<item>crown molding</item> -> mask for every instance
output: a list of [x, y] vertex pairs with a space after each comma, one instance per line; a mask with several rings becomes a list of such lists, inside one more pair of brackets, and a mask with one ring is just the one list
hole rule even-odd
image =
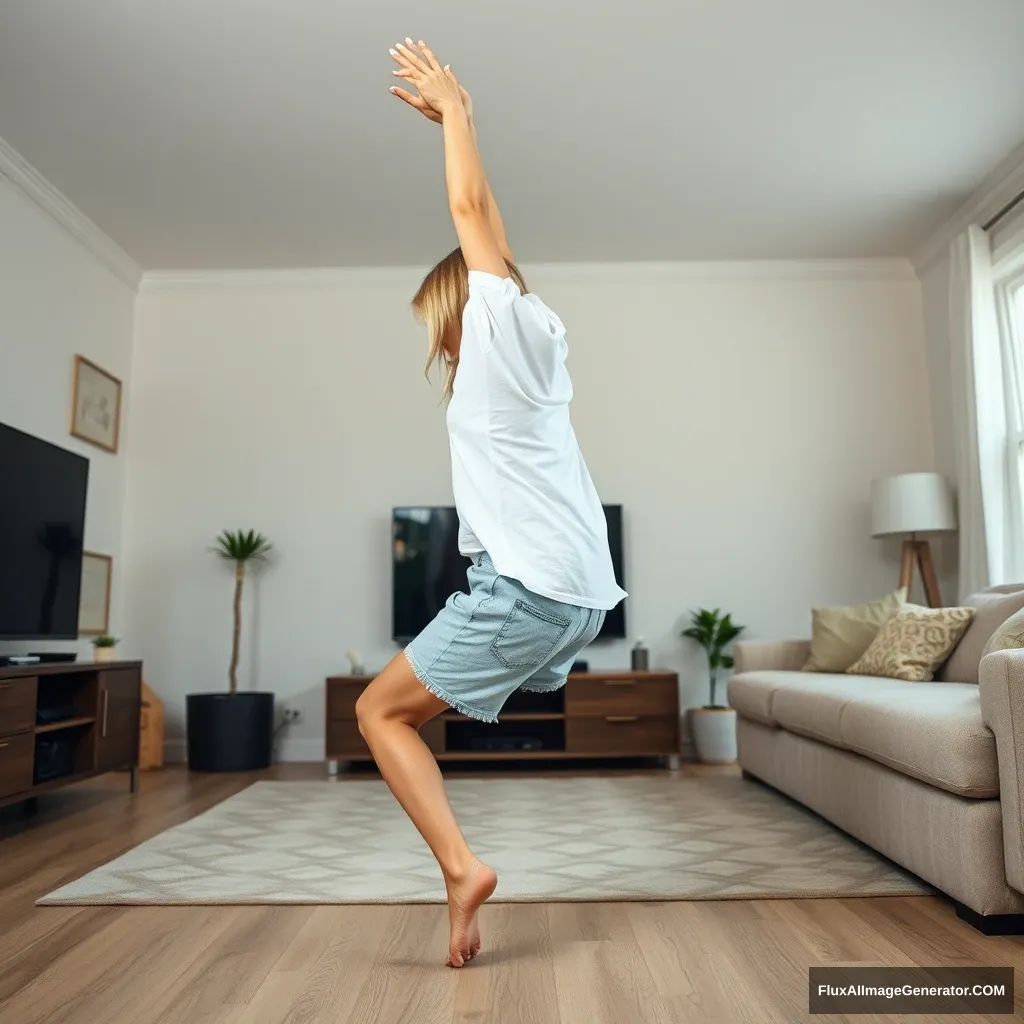
[[1022, 143], [987, 177], [967, 202], [935, 231], [913, 254], [912, 261], [917, 273], [921, 275], [946, 254], [953, 239], [973, 223], [984, 223], [998, 212], [1024, 189], [1024, 143]]
[[143, 275], [142, 268], [120, 247], [4, 140], [0, 137], [0, 177], [9, 181], [93, 254], [109, 270], [134, 290], [138, 287]]
[[[528, 281], [538, 277], [551, 283], [712, 280], [780, 281], [832, 280], [837, 281], [904, 281], [917, 279], [910, 260], [900, 259], [738, 261], [521, 264]], [[259, 289], [306, 287], [365, 287], [401, 285], [415, 289], [429, 267], [380, 267], [291, 268], [256, 270], [148, 271], [142, 277], [140, 292], [151, 293], [186, 290]]]

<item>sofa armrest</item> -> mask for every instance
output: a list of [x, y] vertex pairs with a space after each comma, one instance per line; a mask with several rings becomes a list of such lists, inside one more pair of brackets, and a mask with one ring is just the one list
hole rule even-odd
[[810, 651], [810, 640], [786, 640], [784, 641], [741, 641], [734, 644], [733, 651], [735, 662], [733, 674], [755, 671], [777, 670], [788, 671], [800, 670], [807, 661]]
[[983, 721], [995, 736], [997, 753], [1006, 874], [1008, 883], [1018, 891], [1024, 892], [1024, 650], [1004, 650], [986, 656], [981, 660], [979, 685]]

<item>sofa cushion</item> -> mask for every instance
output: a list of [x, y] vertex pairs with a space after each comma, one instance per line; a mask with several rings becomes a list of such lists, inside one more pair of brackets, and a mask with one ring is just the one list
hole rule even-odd
[[777, 725], [772, 713], [772, 698], [779, 689], [805, 683], [827, 677], [810, 676], [802, 671], [754, 670], [733, 675], [729, 680], [727, 686], [728, 703], [740, 716], [769, 725]]
[[729, 700], [740, 716], [853, 751], [908, 775], [964, 797], [988, 798], [998, 795], [998, 769], [994, 738], [982, 721], [979, 689], [973, 684], [928, 683], [841, 674], [809, 674], [801, 672], [760, 671], [734, 676], [728, 683]]
[[812, 613], [812, 635], [810, 651], [804, 670], [810, 672], [842, 672], [856, 662], [868, 647], [886, 621], [905, 604], [907, 594], [906, 587], [873, 601], [852, 606], [813, 608]]
[[973, 595], [964, 601], [965, 606], [975, 608], [975, 615], [970, 625], [950, 656], [936, 674], [936, 678], [943, 681], [979, 683], [979, 668], [984, 649], [989, 640], [1005, 621], [1024, 607], [1024, 590], [1009, 594], [987, 593]]
[[[774, 694], [771, 710], [775, 724], [790, 731], [840, 747], [846, 747], [842, 732], [843, 715], [852, 700], [869, 700], [872, 694], [892, 690], [892, 680], [868, 676], [854, 677], [848, 674], [822, 675], [815, 686], [804, 688], [796, 687], [781, 689]], [[851, 689], [851, 679], [856, 685]]]
[[937, 668], [945, 661], [967, 629], [974, 615], [972, 608], [918, 608], [909, 606], [891, 616], [859, 660], [847, 670], [850, 674], [876, 676], [916, 682], [931, 681]]
[[986, 643], [982, 653], [982, 658], [995, 651], [1020, 649], [1024, 648], [1024, 607], [1002, 623], [995, 631]]
[[903, 773], [955, 794], [975, 798], [994, 798], [1000, 793], [995, 737], [982, 720], [979, 689], [975, 683], [906, 683], [894, 681], [887, 693], [871, 693], [870, 699], [851, 701], [842, 713], [841, 736], [847, 748]]

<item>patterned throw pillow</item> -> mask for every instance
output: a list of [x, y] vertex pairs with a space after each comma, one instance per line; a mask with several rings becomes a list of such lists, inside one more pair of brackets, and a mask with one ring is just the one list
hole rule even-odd
[[1003, 650], [1024, 648], [1024, 609], [1021, 609], [1004, 621], [994, 632], [983, 649], [982, 657], [994, 652]]
[[885, 622], [906, 603], [906, 588], [902, 588], [875, 601], [853, 606], [815, 608], [812, 612], [812, 634], [809, 657], [802, 671], [831, 673], [844, 672], [863, 655]]
[[910, 681], [931, 681], [937, 667], [943, 663], [967, 629], [974, 615], [974, 608], [921, 608], [915, 607], [901, 610], [894, 614], [882, 628], [860, 659], [846, 670], [850, 674], [879, 676]]

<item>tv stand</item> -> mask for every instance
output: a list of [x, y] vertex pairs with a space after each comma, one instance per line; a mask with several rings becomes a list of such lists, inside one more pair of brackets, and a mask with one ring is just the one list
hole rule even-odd
[[137, 788], [142, 666], [140, 662], [60, 662], [27, 664], [0, 668], [0, 806], [31, 800], [40, 793], [112, 771], [130, 769], [130, 792]]
[[[597, 762], [608, 759], [656, 758], [676, 768], [680, 750], [678, 676], [668, 672], [590, 672], [570, 675], [565, 687], [548, 695], [518, 691], [509, 699], [496, 724], [481, 723], [451, 710], [428, 722], [419, 733], [439, 761], [476, 761], [529, 762], [568, 760]], [[329, 774], [336, 775], [342, 763], [371, 761], [373, 757], [358, 731], [354, 703], [371, 680], [371, 676], [333, 676], [326, 679], [326, 756]]]

